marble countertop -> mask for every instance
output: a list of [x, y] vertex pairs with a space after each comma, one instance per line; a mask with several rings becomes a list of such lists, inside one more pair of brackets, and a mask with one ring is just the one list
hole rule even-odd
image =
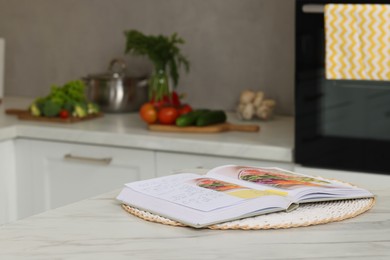
[[[0, 226], [0, 259], [201, 259], [390, 259], [390, 190], [388, 186], [390, 176], [358, 173], [346, 173], [342, 176], [321, 176], [331, 177], [357, 184], [372, 191], [377, 197], [377, 203], [370, 211], [349, 220], [322, 225], [289, 229], [252, 231], [234, 230], [224, 231], [175, 227], [148, 222], [131, 215], [123, 210], [115, 199], [120, 190], [114, 191], [17, 221]], [[261, 123], [262, 131], [256, 134], [240, 133], [209, 134], [203, 135], [188, 134], [184, 135], [149, 132], [135, 114], [107, 115], [100, 119], [70, 125], [21, 121], [2, 112], [0, 116], [0, 141], [20, 137], [126, 147], [133, 147], [146, 149], [180, 151], [187, 152], [196, 148], [199, 153], [212, 154], [217, 150], [220, 155], [240, 156], [247, 158], [291, 161], [293, 141], [293, 120], [289, 118], [277, 118], [270, 122]], [[31, 101], [19, 98], [7, 98], [0, 108], [24, 108]], [[249, 148], [249, 152], [242, 154], [242, 147]]]
[[371, 179], [373, 184], [367, 187], [377, 196], [376, 205], [369, 211], [352, 219], [321, 225], [297, 228], [273, 230], [227, 230], [223, 231], [215, 230], [174, 227], [145, 221], [125, 212], [115, 198], [119, 190], [88, 199], [5, 225], [0, 227], [0, 259], [161, 259], [351, 259], [390, 259], [390, 190], [388, 186], [390, 176], [356, 173], [348, 173], [348, 181]]
[[15, 138], [34, 138], [48, 140], [101, 145], [120, 147], [146, 149], [164, 151], [197, 153], [207, 155], [215, 155], [248, 159], [255, 159], [288, 162], [293, 162], [294, 126], [294, 121], [292, 117], [278, 117], [268, 122], [248, 122], [238, 121], [233, 112], [228, 115], [228, 122], [246, 124], [260, 123], [261, 131], [257, 133], [229, 132], [212, 134], [165, 133], [148, 131], [145, 123], [141, 121], [137, 113], [111, 114], [106, 114], [101, 118], [73, 124], [38, 122], [18, 120], [15, 116], [5, 115], [4, 111], [8, 108], [27, 108], [32, 100], [27, 98], [13, 97], [6, 97], [0, 107], [0, 141]]

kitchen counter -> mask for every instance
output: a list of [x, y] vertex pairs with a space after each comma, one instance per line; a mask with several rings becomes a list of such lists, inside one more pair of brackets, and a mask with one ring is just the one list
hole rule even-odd
[[[0, 226], [0, 259], [202, 259], [335, 259], [339, 258], [352, 259], [388, 259], [390, 255], [390, 190], [388, 186], [390, 176], [347, 172], [342, 175], [336, 175], [338, 179], [357, 184], [372, 191], [377, 197], [377, 202], [373, 209], [355, 218], [340, 222], [308, 227], [279, 230], [244, 231], [240, 230], [223, 231], [174, 227], [148, 222], [133, 216], [123, 210], [115, 199], [120, 190], [117, 190], [17, 221]], [[61, 124], [21, 121], [12, 116], [4, 115], [3, 110], [7, 108], [25, 108], [32, 100], [20, 98], [6, 98], [4, 104], [0, 105], [0, 141], [15, 138], [29, 138], [144, 149], [198, 153], [246, 158], [292, 162], [293, 132], [293, 119], [288, 117], [278, 117], [269, 122], [261, 122], [261, 133], [243, 133], [233, 132], [218, 134], [178, 134], [149, 132], [136, 114], [108, 114], [99, 119], [73, 124]], [[233, 114], [229, 114], [229, 121], [237, 122]]]
[[88, 199], [5, 225], [0, 227], [0, 259], [166, 259], [342, 259], [390, 259], [390, 191], [387, 184], [390, 180], [390, 176], [355, 173], [349, 173], [348, 181], [369, 179], [378, 185], [367, 186], [377, 197], [377, 202], [373, 209], [352, 219], [339, 222], [307, 227], [275, 230], [231, 230], [227, 231], [173, 227], [145, 221], [125, 212], [114, 198], [118, 194], [119, 190]]
[[31, 103], [32, 99], [13, 97], [6, 97], [0, 107], [0, 141], [15, 138], [34, 138], [38, 139], [110, 146], [176, 152], [197, 153], [207, 155], [216, 155], [230, 157], [276, 161], [292, 163], [293, 159], [294, 122], [292, 117], [278, 117], [268, 122], [255, 121], [251, 122], [245, 122], [237, 120], [233, 112], [228, 114], [228, 121], [234, 123], [248, 124], [259, 123], [261, 127], [260, 133], [231, 132], [207, 134], [186, 134], [154, 132], [147, 130], [145, 123], [141, 121], [137, 113], [111, 114], [106, 114], [101, 118], [70, 124], [18, 120], [15, 116], [5, 115], [4, 111], [8, 108], [20, 108], [25, 109]]

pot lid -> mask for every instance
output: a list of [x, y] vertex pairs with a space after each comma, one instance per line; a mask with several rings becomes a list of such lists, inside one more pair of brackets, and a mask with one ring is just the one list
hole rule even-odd
[[114, 79], [118, 79], [124, 77], [126, 68], [126, 63], [124, 60], [120, 59], [113, 59], [110, 63], [109, 67], [107, 72], [95, 74], [88, 75], [87, 78], [90, 79], [109, 80]]

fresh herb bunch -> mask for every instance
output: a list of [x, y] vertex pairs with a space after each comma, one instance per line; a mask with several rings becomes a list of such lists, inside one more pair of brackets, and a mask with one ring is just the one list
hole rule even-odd
[[125, 31], [126, 45], [125, 53], [146, 56], [151, 60], [154, 65], [155, 72], [150, 81], [149, 98], [153, 98], [157, 101], [162, 99], [164, 95], [169, 94], [169, 90], [167, 74], [168, 72], [173, 82], [173, 87], [176, 88], [179, 80], [179, 70], [182, 65], [188, 73], [190, 65], [188, 60], [181, 53], [178, 45], [184, 44], [184, 40], [175, 33], [170, 36], [156, 35], [158, 36], [150, 35], [146, 35], [136, 30], [128, 30], [130, 31]]

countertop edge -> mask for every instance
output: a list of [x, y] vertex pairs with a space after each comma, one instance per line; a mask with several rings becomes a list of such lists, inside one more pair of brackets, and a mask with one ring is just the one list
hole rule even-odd
[[[261, 122], [262, 128], [261, 133], [241, 133], [197, 134], [179, 134], [155, 132], [149, 132], [136, 115], [124, 114], [107, 114], [101, 119], [72, 124], [42, 123], [20, 120], [4, 113], [5, 109], [23, 107], [30, 102], [28, 98], [6, 97], [4, 103], [0, 105], [1, 114], [0, 119], [0, 141], [18, 138], [27, 138], [63, 142], [70, 142], [80, 144], [98, 145], [114, 147], [181, 153], [209, 155], [247, 159], [273, 161], [278, 162], [293, 163], [293, 154], [291, 126], [293, 120], [283, 119], [267, 122]], [[276, 134], [272, 133], [275, 127], [280, 131]], [[289, 133], [287, 138], [283, 139], [283, 133]], [[269, 130], [264, 135], [264, 127]], [[130, 124], [128, 120], [138, 121]], [[282, 129], [287, 125], [289, 129]], [[266, 139], [268, 135], [272, 137]]]

